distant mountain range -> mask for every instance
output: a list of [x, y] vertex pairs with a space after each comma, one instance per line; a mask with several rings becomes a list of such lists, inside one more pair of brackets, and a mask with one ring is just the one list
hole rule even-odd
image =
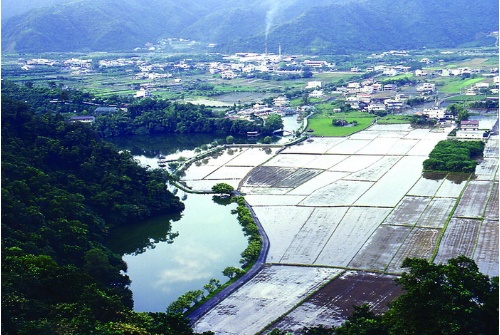
[[375, 51], [391, 49], [446, 48], [463, 46], [494, 45], [495, 39], [488, 34], [498, 30], [499, 20], [499, 0], [314, 0], [147, 0], [29, 0], [29, 5], [22, 6], [27, 0], [2, 0], [2, 52], [130, 51], [147, 43], [156, 43], [163, 38], [180, 38], [198, 41], [206, 45], [212, 43], [217, 45], [214, 51], [228, 52], [243, 51], [249, 52], [278, 51], [278, 44], [287, 53], [322, 54], [344, 53], [362, 51]]

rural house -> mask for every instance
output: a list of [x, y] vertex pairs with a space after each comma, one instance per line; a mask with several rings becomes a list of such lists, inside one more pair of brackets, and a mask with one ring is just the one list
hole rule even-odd
[[475, 131], [479, 130], [479, 121], [477, 120], [465, 120], [460, 122], [460, 130], [467, 131]]

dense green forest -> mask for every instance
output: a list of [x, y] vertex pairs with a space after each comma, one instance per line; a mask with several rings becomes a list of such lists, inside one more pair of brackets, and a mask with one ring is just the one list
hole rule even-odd
[[446, 141], [440, 141], [431, 152], [428, 159], [423, 162], [423, 168], [427, 171], [440, 171], [453, 172], [474, 173], [477, 163], [476, 159], [482, 157], [485, 143], [481, 141], [465, 141], [450, 140]]
[[110, 252], [101, 242], [110, 227], [126, 224], [135, 224], [147, 217], [163, 213], [179, 213], [184, 207], [179, 199], [166, 190], [165, 184], [170, 176], [160, 170], [147, 170], [139, 166], [128, 152], [118, 152], [114, 146], [103, 141], [95, 131], [82, 124], [69, 124], [58, 114], [35, 115], [28, 104], [2, 95], [1, 117], [2, 131], [2, 211], [1, 215], [2, 233], [2, 334], [193, 334], [184, 317], [162, 313], [136, 313], [132, 310], [133, 304], [129, 278], [125, 275], [126, 265], [119, 256]]
[[53, 112], [64, 115], [68, 118], [76, 114], [81, 115], [93, 115], [99, 105], [113, 104], [118, 107], [115, 112], [96, 115], [95, 130], [103, 137], [134, 135], [178, 133], [182, 134], [191, 133], [208, 133], [224, 135], [245, 135], [249, 131], [257, 131], [265, 135], [271, 135], [273, 131], [284, 127], [280, 116], [274, 115], [266, 120], [256, 117], [252, 121], [226, 118], [224, 113], [217, 113], [202, 105], [196, 105], [189, 103], [178, 103], [163, 99], [148, 98], [139, 100], [115, 95], [106, 99], [98, 98], [90, 93], [78, 90], [59, 87], [49, 81], [48, 86], [34, 85], [31, 81], [21, 85], [5, 80], [2, 87], [2, 96], [23, 100], [34, 108], [34, 112], [38, 115]]
[[126, 113], [116, 113], [98, 117], [96, 121], [96, 129], [104, 137], [114, 136], [171, 133], [210, 133], [222, 135], [245, 135], [249, 131], [258, 131], [269, 136], [275, 130], [282, 128], [283, 124], [281, 118], [277, 120], [271, 117], [265, 121], [257, 117], [253, 121], [237, 119], [228, 119], [223, 115], [219, 115], [203, 105], [181, 104], [165, 100], [148, 99], [140, 100], [128, 105]]

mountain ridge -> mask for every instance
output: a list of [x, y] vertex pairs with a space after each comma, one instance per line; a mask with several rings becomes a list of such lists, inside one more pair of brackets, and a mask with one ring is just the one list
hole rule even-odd
[[473, 1], [463, 0], [442, 0], [438, 2], [427, 0], [410, 0], [403, 3], [390, 0], [323, 0], [319, 1], [299, 0], [274, 1], [270, 0], [258, 0], [247, 3], [241, 0], [209, 1], [200, 2], [191, 0], [181, 2], [153, 0], [106, 0], [95, 2], [84, 0], [78, 0], [49, 7], [37, 8], [2, 21], [2, 52], [87, 51], [130, 51], [147, 43], [155, 43], [162, 38], [181, 38], [217, 44], [220, 52], [246, 51], [253, 52], [262, 52], [265, 45], [283, 45], [289, 53], [327, 53], [421, 48], [426, 47], [456, 47], [466, 44], [495, 43], [485, 37], [493, 31], [498, 31], [498, 0]]

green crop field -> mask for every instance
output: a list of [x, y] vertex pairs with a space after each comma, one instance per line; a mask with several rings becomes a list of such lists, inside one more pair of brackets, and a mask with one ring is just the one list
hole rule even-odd
[[439, 91], [441, 91], [447, 93], [456, 93], [461, 91], [461, 89], [467, 88], [467, 87], [475, 84], [479, 82], [485, 81], [485, 79], [481, 77], [477, 78], [471, 78], [463, 80], [459, 77], [450, 77], [444, 79], [444, 86], [439, 87]]
[[483, 100], [485, 96], [483, 95], [455, 95], [457, 96], [453, 96], [446, 99], [446, 101], [450, 102], [454, 102], [456, 103], [460, 102], [475, 101], [479, 101]]
[[409, 124], [411, 121], [411, 115], [388, 115], [386, 116], [378, 119], [377, 122], [379, 124]]
[[347, 136], [367, 128], [371, 125], [374, 119], [374, 116], [369, 114], [363, 113], [358, 113], [340, 113], [335, 115], [335, 119], [341, 119], [346, 121], [349, 123], [356, 121], [357, 125], [353, 126], [351, 125], [342, 127], [334, 126], [332, 124], [333, 117], [316, 116], [308, 119], [308, 130], [311, 129], [313, 130], [312, 134], [316, 136]]

